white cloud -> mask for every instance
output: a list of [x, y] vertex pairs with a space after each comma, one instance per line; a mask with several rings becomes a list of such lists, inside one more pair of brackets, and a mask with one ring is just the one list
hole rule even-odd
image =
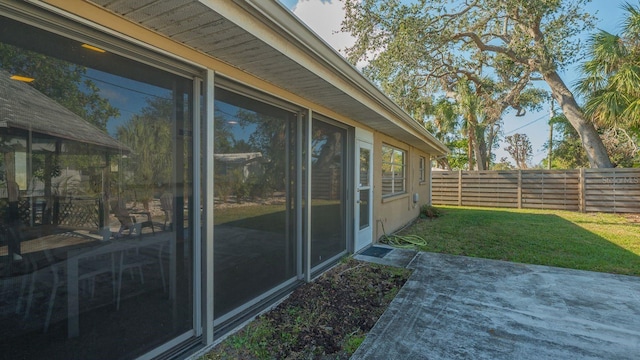
[[[355, 44], [355, 38], [348, 33], [341, 31], [341, 24], [345, 16], [345, 12], [342, 1], [338, 0], [298, 0], [297, 4], [290, 10], [316, 33], [320, 37], [343, 56], [346, 57], [346, 53], [345, 49]], [[360, 60], [355, 67], [361, 70], [368, 64], [368, 60]]]
[[337, 0], [299, 0], [297, 4], [293, 7], [292, 12], [297, 16], [308, 26], [330, 45], [344, 56], [344, 49], [354, 44], [355, 40], [351, 35], [340, 31], [342, 21], [345, 15], [343, 4]]

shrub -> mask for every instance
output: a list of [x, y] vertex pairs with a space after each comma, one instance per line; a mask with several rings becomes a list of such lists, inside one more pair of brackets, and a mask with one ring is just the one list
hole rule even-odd
[[420, 209], [420, 217], [423, 218], [431, 218], [429, 219], [436, 218], [442, 216], [442, 211], [439, 209], [433, 206], [429, 205], [422, 205]]

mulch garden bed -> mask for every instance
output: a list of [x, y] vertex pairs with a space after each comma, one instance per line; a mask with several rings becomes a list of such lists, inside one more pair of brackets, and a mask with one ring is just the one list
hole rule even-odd
[[285, 300], [272, 310], [259, 317], [240, 331], [226, 339], [202, 359], [348, 359], [355, 351], [409, 277], [410, 270], [385, 266], [348, 259], [313, 281], [298, 288]]

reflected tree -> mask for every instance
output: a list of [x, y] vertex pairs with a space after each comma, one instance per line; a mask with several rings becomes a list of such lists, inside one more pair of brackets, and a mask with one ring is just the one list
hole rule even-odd
[[311, 197], [315, 199], [322, 198], [328, 200], [339, 200], [342, 195], [342, 179], [344, 143], [345, 141], [344, 130], [319, 121], [314, 121], [312, 132], [312, 174], [315, 184], [312, 189]]
[[[283, 191], [286, 187], [286, 176], [288, 165], [286, 161], [286, 157], [287, 141], [291, 141], [286, 130], [287, 119], [278, 118], [263, 114], [256, 113], [254, 114], [245, 114], [241, 118], [241, 124], [247, 123], [255, 125], [255, 131], [253, 131], [248, 141], [254, 151], [261, 152], [263, 157], [264, 171], [264, 176], [262, 182], [262, 189], [255, 188], [253, 191], [258, 194], [262, 191], [266, 195], [275, 191]], [[257, 182], [254, 187], [258, 185]]]
[[131, 148], [132, 152], [127, 159], [123, 159], [123, 163], [127, 163], [126, 169], [132, 173], [132, 177], [125, 180], [131, 183], [128, 188], [135, 189], [134, 199], [141, 201], [147, 210], [158, 186], [171, 182], [173, 165], [172, 150], [172, 136], [171, 131], [173, 108], [172, 98], [147, 98], [147, 105], [142, 109], [140, 114], [133, 115], [130, 121], [123, 125], [118, 127], [116, 137], [122, 142]]
[[313, 142], [312, 146], [313, 152], [313, 163], [315, 168], [320, 169], [340, 168], [342, 161], [342, 133], [322, 127], [315, 127], [313, 133]]
[[100, 89], [92, 80], [85, 78], [88, 68], [31, 51], [22, 49], [11, 45], [0, 43], [0, 67], [10, 73], [34, 78], [30, 85], [45, 95], [62, 105], [82, 118], [105, 131], [109, 119], [119, 116], [119, 110], [111, 105], [108, 100], [100, 95]]

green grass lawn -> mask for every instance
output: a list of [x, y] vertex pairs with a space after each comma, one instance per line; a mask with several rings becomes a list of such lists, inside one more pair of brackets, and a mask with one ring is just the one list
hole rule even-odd
[[640, 223], [634, 223], [621, 215], [597, 213], [581, 213], [564, 211], [453, 207], [437, 206], [443, 214], [439, 218], [420, 220], [397, 235], [420, 235], [427, 243], [420, 246], [420, 250], [525, 263], [640, 276]]

